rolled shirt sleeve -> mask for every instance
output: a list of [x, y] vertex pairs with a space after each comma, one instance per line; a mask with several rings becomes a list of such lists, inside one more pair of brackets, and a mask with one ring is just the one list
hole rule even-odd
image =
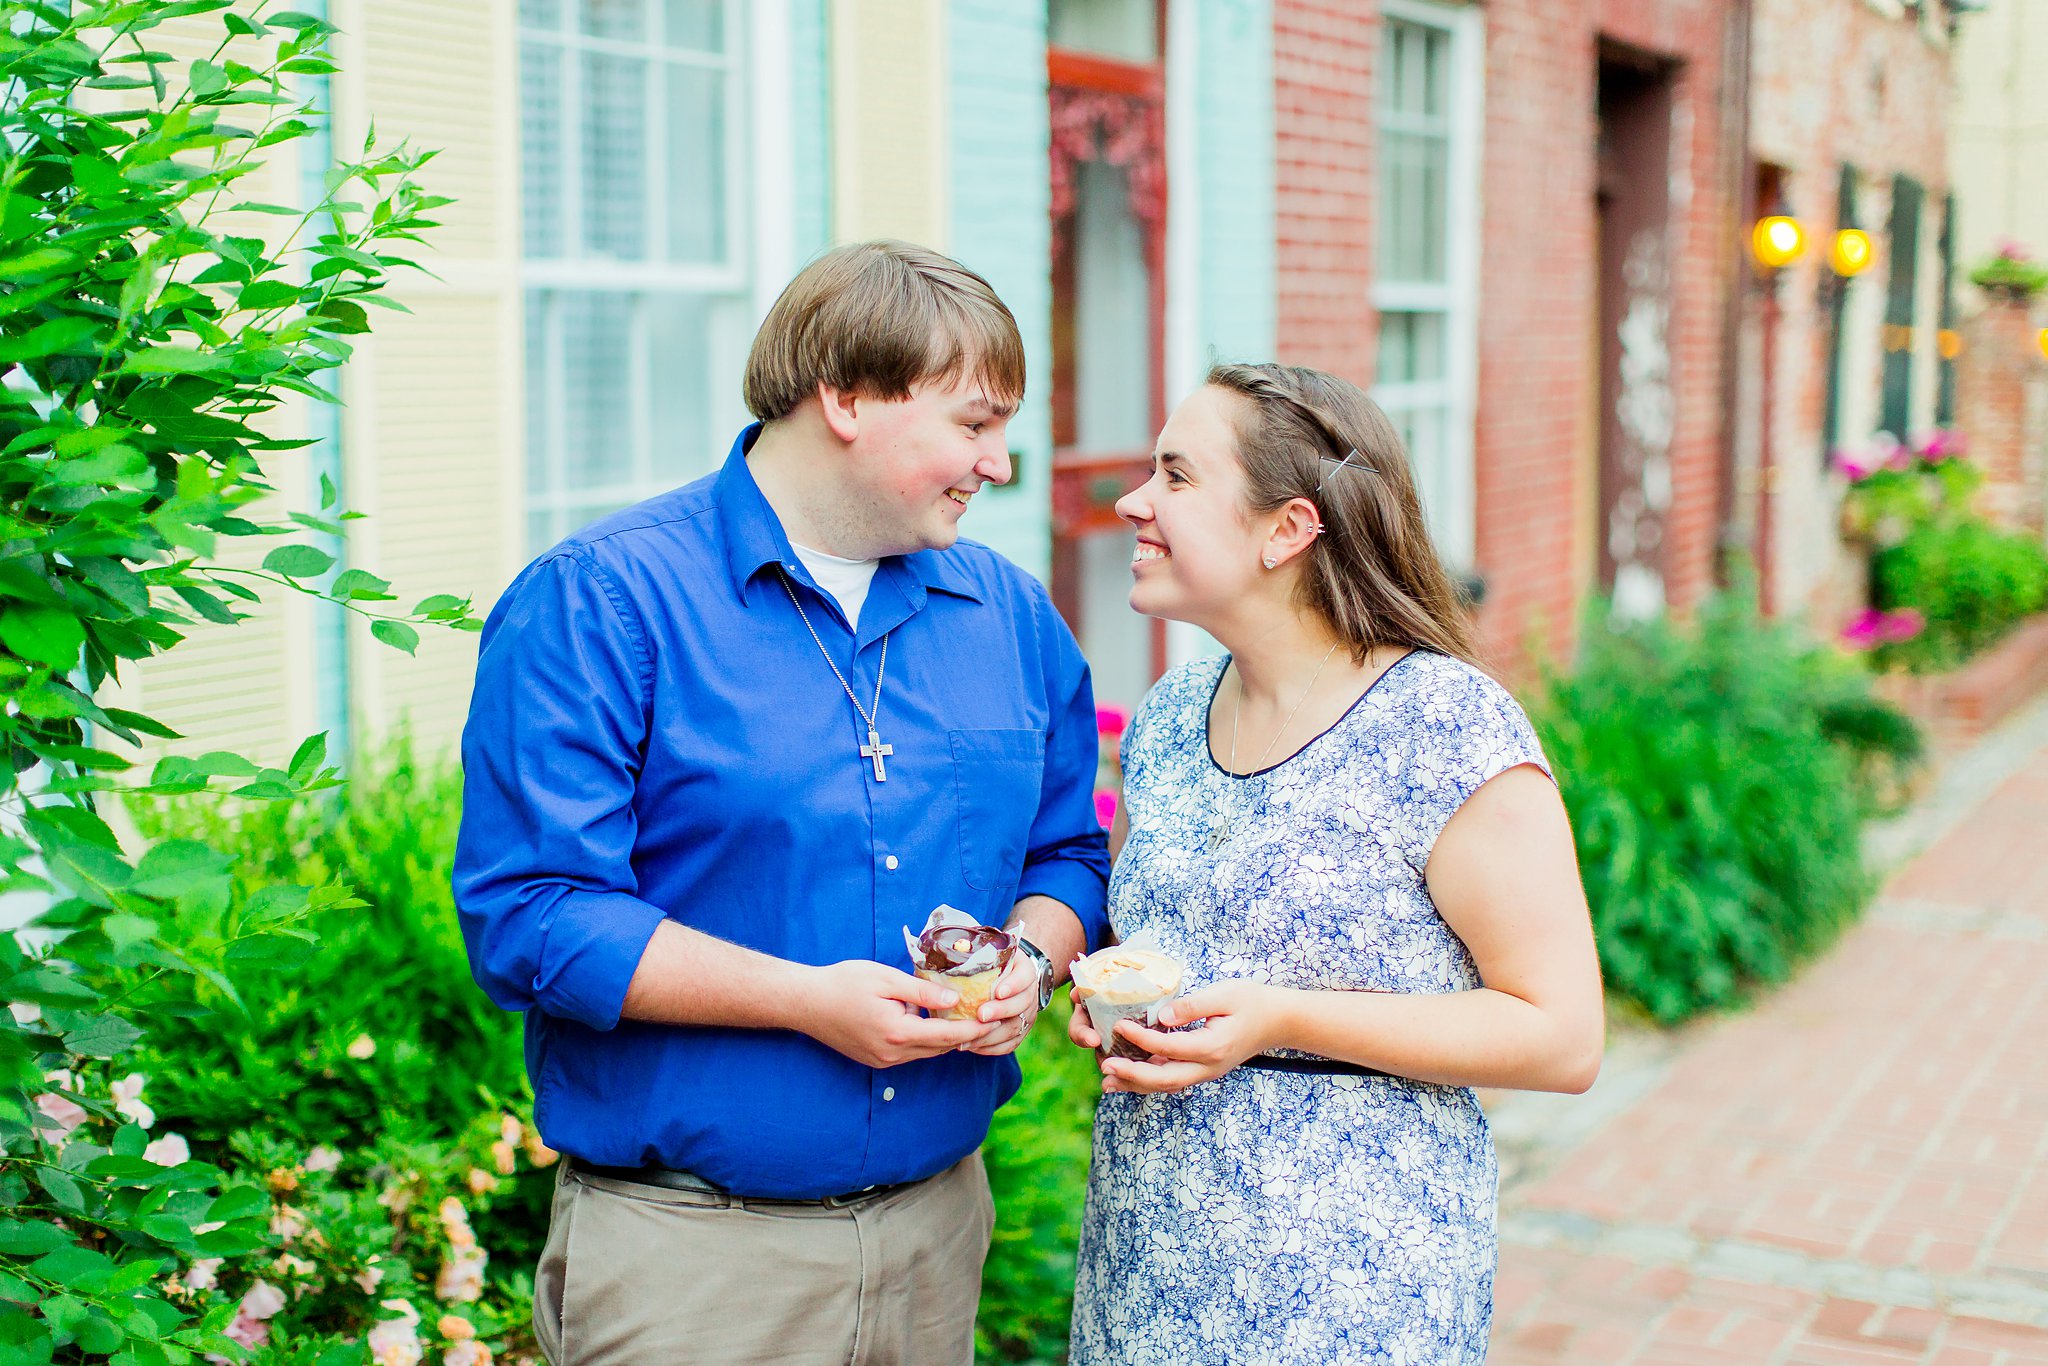
[[508, 590], [485, 623], [469, 720], [463, 732], [464, 806], [452, 882], [474, 978], [495, 1003], [510, 1010], [534, 1009], [606, 1031], [618, 1024], [629, 983], [664, 912], [639, 897], [632, 856], [638, 829], [633, 802], [649, 726], [651, 658], [645, 635], [588, 553], [569, 548], [536, 562]]
[[1107, 935], [1106, 887], [1109, 870], [1107, 839], [1095, 811], [1093, 796], [1099, 757], [1099, 739], [1089, 672], [1080, 648], [1040, 585], [1032, 585], [1048, 698], [1048, 719], [1040, 803], [1030, 831], [1019, 896], [1045, 895], [1072, 908], [1085, 931], [1090, 950], [1103, 946]]

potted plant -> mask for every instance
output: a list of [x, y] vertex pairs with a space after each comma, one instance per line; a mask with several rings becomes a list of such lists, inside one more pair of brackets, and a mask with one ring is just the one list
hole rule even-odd
[[1969, 279], [1995, 301], [2023, 303], [2048, 286], [2048, 268], [2035, 261], [2025, 247], [2010, 239], [2003, 239], [1994, 254], [1971, 271]]

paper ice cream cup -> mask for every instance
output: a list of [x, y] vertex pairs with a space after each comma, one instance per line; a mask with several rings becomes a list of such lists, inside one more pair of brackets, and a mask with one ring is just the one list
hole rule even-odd
[[980, 1008], [990, 1000], [1003, 973], [1016, 951], [1016, 937], [1004, 931], [979, 924], [970, 916], [946, 905], [933, 910], [922, 933], [914, 937], [906, 926], [904, 934], [915, 976], [959, 993], [959, 1001], [947, 1009], [929, 1011], [931, 1018], [961, 1021], [977, 1020]]
[[1183, 965], [1171, 956], [1151, 950], [1120, 946], [1099, 951], [1077, 961], [1072, 967], [1073, 998], [1087, 1009], [1090, 1023], [1102, 1041], [1101, 1051], [1110, 1056], [1142, 1061], [1150, 1055], [1115, 1032], [1117, 1021], [1134, 1018], [1149, 1026], [1156, 1024], [1158, 1010], [1178, 994], [1184, 973]]

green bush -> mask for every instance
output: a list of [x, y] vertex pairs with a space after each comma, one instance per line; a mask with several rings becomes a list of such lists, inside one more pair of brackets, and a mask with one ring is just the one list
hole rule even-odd
[[1915, 609], [1926, 618], [1926, 629], [1913, 639], [1882, 647], [1880, 661], [1918, 670], [1950, 667], [1996, 641], [2021, 619], [2048, 606], [2048, 551], [2031, 536], [2001, 531], [1977, 517], [1920, 526], [1875, 557], [1872, 567], [1876, 605], [1884, 610]]
[[[531, 1106], [516, 1017], [496, 1009], [470, 981], [448, 880], [462, 797], [454, 765], [423, 761], [404, 742], [366, 764], [341, 799], [327, 808], [257, 809], [229, 819], [210, 804], [178, 804], [139, 811], [138, 820], [158, 836], [203, 840], [234, 855], [237, 878], [258, 887], [280, 879], [347, 882], [363, 904], [314, 918], [322, 949], [287, 964], [254, 963], [232, 973], [239, 1006], [224, 1004], [207, 1030], [166, 1035], [131, 1060], [146, 1075], [159, 1126], [258, 1174], [289, 1169], [317, 1146], [349, 1155], [340, 1173], [305, 1177], [307, 1220], [333, 1243], [364, 1249], [382, 1235], [376, 1203], [391, 1172], [411, 1171], [421, 1187], [457, 1185], [484, 1160], [500, 1112], [524, 1119]], [[1024, 1087], [996, 1117], [985, 1155], [998, 1213], [979, 1319], [980, 1352], [992, 1362], [1053, 1363], [1064, 1359], [1098, 1073], [1091, 1055], [1067, 1043], [1064, 994], [1042, 1019], [1023, 1049]], [[486, 1335], [524, 1343], [523, 1299], [546, 1229], [551, 1174], [522, 1161], [518, 1172], [473, 1206], [475, 1234], [492, 1255]], [[292, 1331], [344, 1324], [349, 1285], [313, 1275], [308, 1298], [279, 1321], [278, 1345], [293, 1342]], [[179, 932], [199, 935], [207, 927], [190, 921]], [[433, 1279], [431, 1258], [413, 1274]]]
[[997, 1225], [985, 1273], [978, 1329], [979, 1356], [988, 1361], [1046, 1366], [1066, 1360], [1077, 1243], [1091, 1152], [1092, 1123], [1101, 1077], [1093, 1053], [1075, 1047], [1066, 1037], [1070, 1001], [1062, 992], [1036, 1025], [1019, 1054], [1024, 1079], [1019, 1093], [996, 1115], [984, 1153], [997, 1210]]
[[1875, 798], [1868, 767], [1879, 758], [1902, 763], [1918, 755], [1918, 736], [1903, 718], [1871, 699], [1863, 673], [1839, 655], [1813, 646], [1793, 627], [1761, 621], [1746, 596], [1729, 593], [1706, 604], [1692, 630], [1661, 621], [1626, 627], [1589, 622], [1574, 671], [1549, 676], [1531, 708], [1571, 813], [1607, 985], [1665, 1024], [1738, 1000], [1755, 984], [1781, 981], [1853, 916], [1872, 887], [1860, 853], [1860, 827]]
[[[489, 1345], [530, 1357], [530, 1272], [545, 1236], [552, 1158], [532, 1130], [518, 1018], [494, 1007], [471, 982], [452, 902], [450, 875], [460, 804], [459, 772], [448, 762], [424, 762], [402, 741], [367, 762], [336, 801], [224, 813], [215, 803], [185, 801], [137, 809], [137, 822], [157, 838], [200, 841], [231, 854], [235, 880], [251, 891], [282, 881], [352, 885], [357, 902], [310, 918], [321, 945], [300, 955], [233, 960], [220, 981], [192, 983], [193, 1005], [211, 1011], [208, 1028], [153, 1036], [128, 1059], [146, 1084], [159, 1129], [184, 1135], [197, 1153], [267, 1183], [276, 1198], [274, 1260], [213, 1273], [232, 1295], [246, 1295], [256, 1278], [291, 1289], [289, 1301], [265, 1327], [273, 1351], [298, 1351], [378, 1321], [377, 1303], [393, 1297], [461, 1316]], [[173, 951], [219, 932], [211, 916], [184, 916], [163, 933]]]

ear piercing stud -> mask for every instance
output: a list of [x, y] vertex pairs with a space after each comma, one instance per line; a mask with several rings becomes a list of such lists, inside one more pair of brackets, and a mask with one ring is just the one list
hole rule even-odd
[[1263, 558], [1263, 565], [1267, 570], [1271, 570], [1275, 568], [1277, 563], [1276, 559], [1270, 555]]

